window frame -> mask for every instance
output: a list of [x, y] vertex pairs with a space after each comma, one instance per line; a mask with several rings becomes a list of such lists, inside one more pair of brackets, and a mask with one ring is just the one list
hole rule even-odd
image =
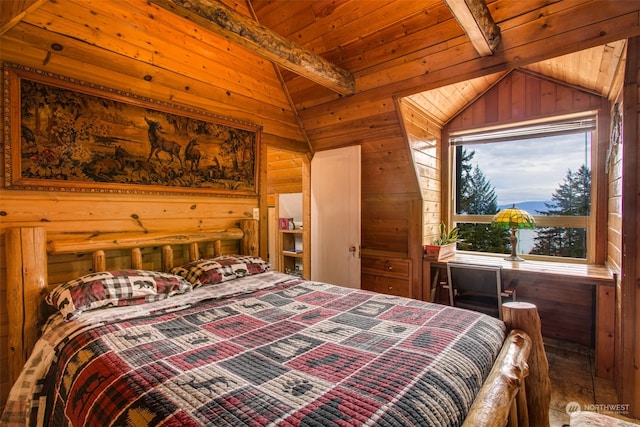
[[[591, 173], [591, 207], [589, 216], [545, 216], [533, 215], [538, 227], [550, 227], [583, 228], [587, 230], [587, 258], [575, 258], [541, 255], [519, 254], [522, 258], [535, 260], [563, 262], [569, 263], [600, 264], [604, 263], [604, 251], [600, 252], [596, 250], [596, 243], [599, 239], [598, 230], [606, 229], [603, 218], [606, 218], [606, 211], [602, 214], [597, 203], [599, 194], [607, 194], [602, 185], [607, 180], [604, 171], [604, 142], [602, 136], [602, 115], [600, 110], [588, 110], [566, 116], [550, 116], [540, 120], [515, 122], [493, 127], [481, 127], [452, 132], [442, 139], [443, 153], [447, 153], [447, 166], [446, 189], [447, 223], [451, 226], [456, 226], [460, 223], [481, 223], [490, 224], [494, 215], [484, 215], [456, 214], [455, 209], [456, 186], [455, 151], [457, 145], [453, 143], [454, 138], [460, 135], [468, 135], [501, 129], [516, 128], [536, 124], [553, 123], [567, 119], [584, 116], [593, 116], [596, 120], [595, 129], [591, 131], [591, 164], [589, 165]], [[484, 252], [468, 251], [460, 251], [469, 254], [500, 256], [504, 255]]]

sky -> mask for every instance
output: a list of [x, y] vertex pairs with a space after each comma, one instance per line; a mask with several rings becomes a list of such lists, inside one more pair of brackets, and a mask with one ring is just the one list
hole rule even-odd
[[[506, 143], [498, 143], [467, 146], [467, 150], [475, 150], [476, 153], [472, 161], [472, 165], [478, 164], [487, 179], [495, 189], [498, 199], [498, 206], [502, 205], [527, 201], [550, 201], [553, 193], [564, 180], [569, 169], [574, 173], [585, 161], [585, 134], [576, 134], [532, 139]], [[590, 154], [587, 152], [586, 163], [590, 164]]]

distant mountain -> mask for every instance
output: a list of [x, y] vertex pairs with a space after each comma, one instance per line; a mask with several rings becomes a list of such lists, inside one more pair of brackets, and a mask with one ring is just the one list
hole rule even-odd
[[[526, 201], [524, 202], [519, 202], [515, 204], [516, 207], [525, 211], [532, 215], [537, 215], [541, 211], [547, 211], [548, 209], [544, 203], [553, 203], [550, 201]], [[498, 207], [500, 211], [501, 210], [512, 206], [514, 204], [505, 204]]]

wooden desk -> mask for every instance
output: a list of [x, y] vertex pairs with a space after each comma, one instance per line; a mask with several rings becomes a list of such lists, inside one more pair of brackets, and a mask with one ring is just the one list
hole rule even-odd
[[574, 342], [595, 348], [596, 376], [613, 379], [614, 349], [615, 277], [606, 266], [554, 262], [532, 261], [519, 262], [505, 261], [503, 256], [478, 255], [466, 253], [457, 253], [445, 260], [436, 262], [425, 259], [423, 266], [423, 295], [429, 295], [431, 284], [431, 270], [436, 267], [445, 268], [447, 262], [460, 262], [484, 265], [501, 265], [503, 269], [503, 278], [506, 284], [515, 284], [517, 288], [517, 301], [532, 302], [537, 306], [541, 320], [543, 336]]

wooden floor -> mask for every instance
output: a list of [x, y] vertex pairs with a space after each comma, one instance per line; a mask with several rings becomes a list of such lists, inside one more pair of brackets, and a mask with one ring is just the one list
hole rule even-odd
[[640, 424], [640, 420], [629, 418], [623, 414], [606, 409], [613, 407], [610, 405], [624, 405], [617, 397], [614, 387], [613, 382], [599, 378], [595, 376], [595, 366], [593, 350], [586, 347], [562, 341], [544, 338], [545, 345], [549, 366], [552, 388], [550, 419], [550, 427], [560, 427], [569, 425], [569, 416], [567, 412], [567, 405], [575, 402], [583, 409], [604, 413], [611, 416]]

